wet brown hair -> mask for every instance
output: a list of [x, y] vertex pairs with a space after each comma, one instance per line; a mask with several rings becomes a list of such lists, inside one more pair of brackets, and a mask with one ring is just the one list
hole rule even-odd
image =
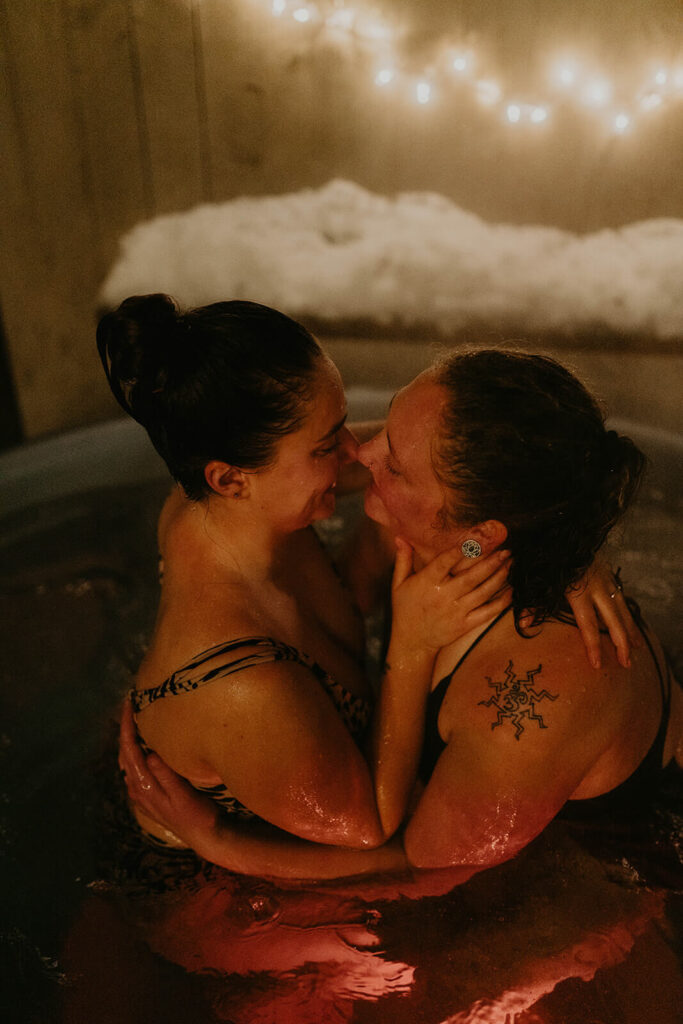
[[611, 530], [634, 498], [646, 458], [629, 438], [607, 429], [599, 405], [575, 376], [551, 358], [517, 351], [490, 349], [453, 353], [441, 359], [435, 367], [435, 379], [447, 392], [440, 433], [434, 448], [434, 470], [452, 494], [443, 512], [447, 520], [470, 526], [492, 518], [503, 522], [509, 532], [506, 544], [514, 559], [510, 575], [516, 625], [524, 610], [531, 610], [535, 626], [565, 607], [565, 593], [586, 571]]

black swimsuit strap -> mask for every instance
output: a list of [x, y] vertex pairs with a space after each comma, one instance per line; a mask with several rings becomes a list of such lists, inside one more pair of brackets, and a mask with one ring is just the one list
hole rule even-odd
[[425, 785], [431, 776], [437, 761], [446, 745], [438, 731], [438, 716], [449, 685], [454, 675], [472, 651], [494, 627], [510, 610], [511, 606], [507, 607], [492, 620], [482, 632], [477, 636], [458, 660], [453, 669], [441, 680], [428, 696], [425, 717], [425, 733], [419, 768], [419, 775]]
[[663, 672], [658, 659], [655, 654], [654, 648], [640, 620], [635, 618], [636, 623], [650, 653], [657, 672], [663, 706], [663, 711], [668, 719], [672, 690], [671, 668], [665, 660], [666, 673]]
[[504, 616], [511, 610], [512, 606], [510, 605], [497, 615], [474, 640], [458, 660], [454, 667], [447, 675], [443, 677], [432, 691], [429, 698], [437, 703], [437, 714], [443, 699], [437, 701], [437, 694], [440, 694], [445, 689], [468, 656]]
[[648, 649], [657, 672], [662, 702], [662, 710], [659, 728], [652, 745], [644, 761], [648, 762], [651, 760], [656, 764], [657, 768], [661, 768], [669, 722], [673, 687], [673, 673], [665, 652], [663, 669], [655, 653], [653, 645], [646, 631], [639, 608], [635, 602], [629, 601], [629, 608]]

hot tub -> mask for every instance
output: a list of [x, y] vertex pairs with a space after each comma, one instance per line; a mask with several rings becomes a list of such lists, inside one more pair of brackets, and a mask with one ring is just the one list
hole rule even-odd
[[[118, 420], [19, 448], [0, 457], [3, 634], [1, 747], [2, 959], [5, 1022], [210, 1022], [304, 1024], [351, 1022], [487, 1022], [491, 1024], [581, 1024], [596, 1020], [633, 1024], [675, 1024], [683, 997], [680, 967], [681, 875], [670, 841], [678, 824], [668, 808], [660, 848], [600, 858], [554, 824], [514, 862], [486, 872], [451, 893], [406, 894], [388, 882], [296, 886], [218, 874], [203, 886], [167, 894], [123, 893], [103, 884], [92, 848], [98, 809], [91, 768], [152, 624], [157, 596], [154, 523], [168, 485], [165, 469], [136, 423]], [[683, 576], [681, 438], [645, 425], [614, 420], [614, 425], [634, 437], [651, 457], [651, 471], [613, 554], [624, 578], [683, 673], [683, 641], [678, 627]], [[388, 394], [380, 390], [351, 388], [349, 402], [352, 419], [384, 413]], [[332, 536], [357, 514], [358, 503], [346, 498], [326, 530]]]

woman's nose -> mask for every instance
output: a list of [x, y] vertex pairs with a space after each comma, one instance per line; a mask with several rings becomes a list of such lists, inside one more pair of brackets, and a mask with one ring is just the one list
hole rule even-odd
[[376, 438], [372, 438], [372, 439], [362, 444], [357, 447], [356, 457], [359, 462], [368, 468], [371, 468], [374, 458], [374, 450]]
[[357, 460], [357, 454], [359, 447], [358, 443], [354, 435], [347, 427], [343, 427], [340, 435], [339, 442], [338, 456], [341, 464], [346, 464]]

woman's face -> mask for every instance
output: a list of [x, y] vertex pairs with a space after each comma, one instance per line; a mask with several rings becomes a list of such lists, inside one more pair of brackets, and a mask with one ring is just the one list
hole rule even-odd
[[365, 510], [369, 517], [386, 526], [395, 534], [405, 538], [419, 553], [429, 556], [455, 545], [462, 530], [445, 529], [438, 515], [445, 502], [445, 492], [432, 467], [432, 447], [439, 428], [441, 410], [446, 399], [445, 390], [435, 382], [432, 371], [426, 371], [394, 396], [384, 428], [377, 436], [359, 448], [357, 457], [371, 472], [374, 481], [366, 491]]
[[333, 514], [335, 507], [335, 487], [340, 466], [356, 458], [357, 443], [346, 427], [346, 401], [339, 372], [331, 360], [324, 356], [319, 362], [303, 424], [298, 430], [284, 436], [278, 445], [276, 461], [272, 466], [254, 473], [251, 479], [251, 490], [257, 509], [263, 510], [279, 532], [292, 532]]

